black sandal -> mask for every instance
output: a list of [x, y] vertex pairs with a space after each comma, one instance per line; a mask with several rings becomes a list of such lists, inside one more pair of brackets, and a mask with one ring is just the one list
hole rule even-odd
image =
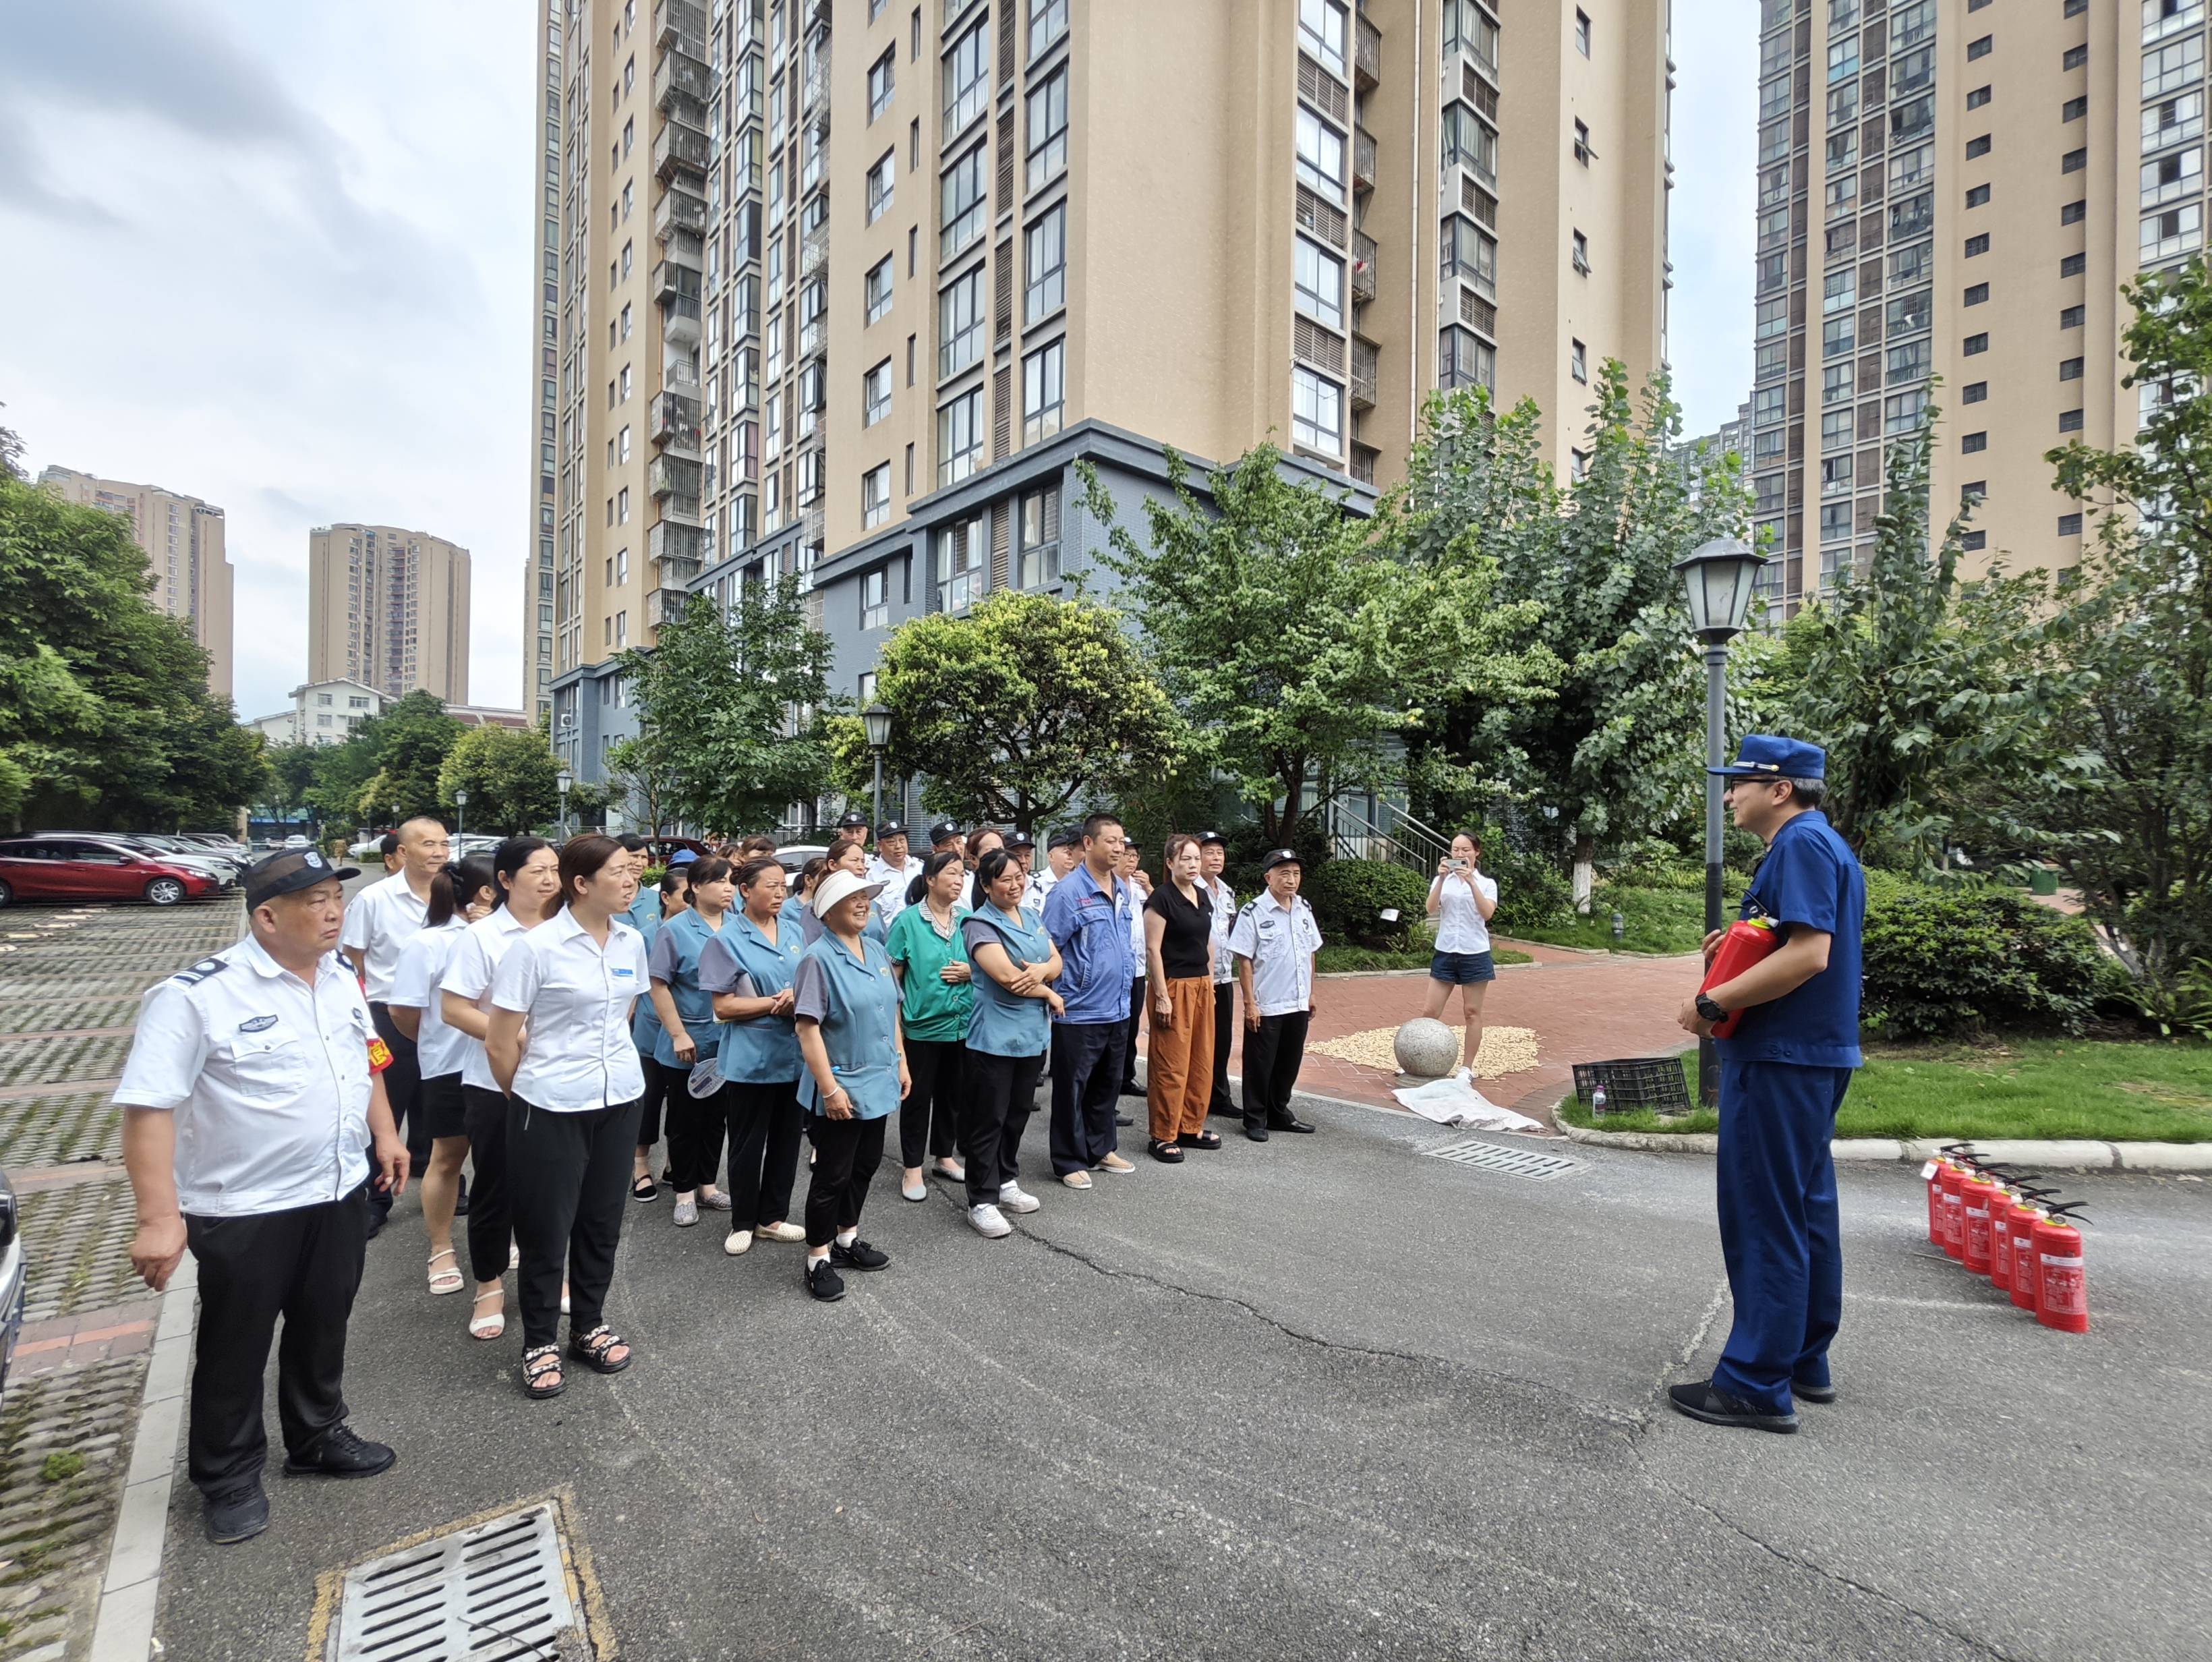
[[522, 1387], [526, 1397], [533, 1400], [545, 1400], [558, 1396], [565, 1388], [565, 1377], [560, 1377], [549, 1385], [544, 1383], [546, 1375], [563, 1375], [558, 1344], [548, 1344], [526, 1349], [523, 1356]]
[[1163, 1163], [1182, 1163], [1185, 1157], [1181, 1148], [1176, 1143], [1154, 1138], [1149, 1144], [1149, 1151], [1152, 1158]]
[[[603, 1323], [581, 1336], [571, 1336], [568, 1355], [601, 1374], [617, 1374], [631, 1365], [635, 1355], [623, 1339]], [[627, 1353], [617, 1361], [608, 1360], [608, 1353], [619, 1348]]]
[[1177, 1145], [1182, 1148], [1205, 1149], [1218, 1149], [1223, 1147], [1222, 1138], [1210, 1129], [1196, 1133], [1186, 1133], [1180, 1135], [1176, 1140]]
[[631, 1190], [632, 1199], [643, 1202], [650, 1202], [657, 1198], [659, 1190], [649, 1174], [639, 1174], [635, 1178]]

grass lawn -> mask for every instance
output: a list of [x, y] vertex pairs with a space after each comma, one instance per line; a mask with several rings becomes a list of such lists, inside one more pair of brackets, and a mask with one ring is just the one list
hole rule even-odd
[[[2044, 1039], [1990, 1045], [1870, 1049], [1838, 1114], [1838, 1137], [2094, 1139], [2112, 1141], [2212, 1141], [2212, 1045], [2192, 1042]], [[1561, 1116], [1571, 1123], [1613, 1130], [1693, 1133], [1717, 1129], [1717, 1115], [1703, 1111], [1662, 1122], [1645, 1112], [1592, 1120], [1571, 1096], [1560, 1106]], [[1698, 1090], [1695, 1053], [1684, 1057], [1693, 1102]]]
[[[1431, 962], [1432, 952], [1427, 946], [1401, 953], [1375, 950], [1352, 946], [1324, 945], [1316, 954], [1316, 973], [1370, 972], [1413, 969], [1426, 970]], [[1498, 965], [1525, 964], [1532, 961], [1529, 954], [1501, 948], [1493, 948], [1493, 961]]]
[[[1594, 892], [1591, 912], [1547, 925], [1512, 931], [1518, 937], [1559, 946], [1661, 954], [1697, 951], [1704, 936], [1704, 892], [1621, 887], [1601, 884]], [[1725, 895], [1723, 917], [1732, 917], [1741, 892], [1740, 878], [1733, 892]], [[1611, 934], [1611, 915], [1617, 910], [1624, 916], [1624, 937], [1617, 942]]]

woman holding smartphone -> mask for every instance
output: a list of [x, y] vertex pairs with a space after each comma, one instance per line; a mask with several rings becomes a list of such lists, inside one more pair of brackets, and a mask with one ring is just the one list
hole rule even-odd
[[1449, 855], [1439, 861], [1426, 901], [1426, 914], [1438, 921], [1424, 1015], [1441, 1020], [1455, 987], [1462, 995], [1465, 1036], [1460, 1078], [1472, 1085], [1482, 1038], [1484, 999], [1496, 972], [1487, 925], [1498, 901], [1496, 880], [1478, 871], [1481, 843], [1472, 832], [1462, 831], [1453, 838]]

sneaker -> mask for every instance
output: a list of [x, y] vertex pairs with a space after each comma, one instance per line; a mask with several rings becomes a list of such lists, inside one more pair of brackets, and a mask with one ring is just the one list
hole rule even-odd
[[811, 1260], [802, 1269], [803, 1281], [811, 1295], [818, 1301], [828, 1302], [839, 1300], [846, 1294], [843, 1282], [829, 1259]]
[[1062, 1174], [1060, 1180], [1065, 1186], [1076, 1190], [1087, 1190], [1094, 1185], [1088, 1172], [1079, 1170]]
[[840, 1269], [871, 1271], [886, 1268], [891, 1262], [890, 1255], [856, 1238], [849, 1245], [833, 1244], [830, 1250], [830, 1262]]
[[712, 1192], [702, 1191], [697, 1195], [697, 1202], [700, 1208], [710, 1211], [726, 1214], [734, 1211], [734, 1202], [726, 1192], [717, 1190]]
[[1832, 1403], [1837, 1400], [1837, 1391], [1832, 1384], [1818, 1385], [1793, 1381], [1791, 1386], [1792, 1396], [1797, 1399], [1820, 1404]]
[[1133, 1172], [1135, 1168], [1132, 1163], [1117, 1154], [1109, 1152], [1098, 1164], [1099, 1169], [1119, 1174], [1127, 1174]]
[[786, 1221], [757, 1226], [754, 1233], [762, 1239], [781, 1243], [795, 1243], [805, 1240], [805, 1229]]
[[751, 1248], [754, 1238], [754, 1232], [748, 1230], [732, 1230], [726, 1235], [723, 1249], [726, 1254], [732, 1257], [744, 1255]]
[[1668, 1392], [1669, 1403], [1677, 1411], [1694, 1419], [1717, 1425], [1758, 1429], [1781, 1434], [1795, 1434], [1800, 1427], [1795, 1413], [1771, 1414], [1718, 1388], [1709, 1380], [1672, 1386]]
[[288, 1455], [283, 1469], [287, 1476], [309, 1475], [347, 1478], [367, 1477], [382, 1473], [396, 1464], [396, 1452], [389, 1446], [363, 1440], [343, 1422], [329, 1429], [305, 1452]]
[[968, 1208], [968, 1221], [978, 1233], [988, 1239], [1000, 1239], [1012, 1233], [1012, 1227], [996, 1204], [979, 1204]]
[[1016, 1183], [1008, 1182], [1001, 1184], [999, 1206], [1001, 1210], [1021, 1214], [1032, 1213], [1041, 1208], [1041, 1200], [1021, 1189]]
[[677, 1227], [694, 1227], [699, 1220], [699, 1204], [696, 1197], [678, 1198], [675, 1203], [672, 1214], [672, 1222]]
[[216, 1544], [232, 1544], [248, 1540], [266, 1530], [269, 1523], [269, 1509], [265, 1492], [258, 1478], [222, 1495], [204, 1498], [204, 1526], [208, 1540]]

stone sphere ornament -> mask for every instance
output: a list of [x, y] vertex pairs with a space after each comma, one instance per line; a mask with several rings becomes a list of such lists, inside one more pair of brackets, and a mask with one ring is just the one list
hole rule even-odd
[[1461, 1032], [1433, 1019], [1424, 1017], [1407, 1021], [1398, 1028], [1394, 1041], [1394, 1053], [1400, 1069], [1409, 1076], [1438, 1079], [1455, 1072], [1458, 1066], [1462, 1038]]

